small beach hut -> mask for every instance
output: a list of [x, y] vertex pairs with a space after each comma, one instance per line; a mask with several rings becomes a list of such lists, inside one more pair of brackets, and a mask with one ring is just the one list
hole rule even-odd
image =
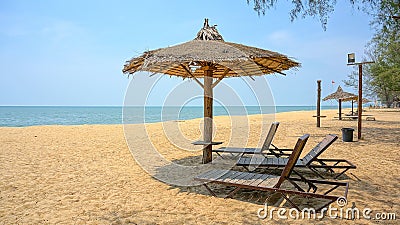
[[339, 109], [338, 107], [339, 112], [338, 112], [339, 114], [338, 116], [340, 121], [342, 118], [341, 113], [342, 115], [341, 108], [342, 102], [357, 100], [358, 98], [358, 96], [348, 92], [343, 91], [343, 90], [340, 85], [339, 85], [337, 89], [334, 93], [332, 93], [324, 98], [323, 97], [323, 101], [331, 100], [333, 99], [337, 100], [339, 104]]
[[203, 145], [203, 163], [207, 163], [212, 161], [212, 145], [217, 143], [212, 141], [213, 108], [213, 89], [222, 79], [230, 77], [247, 76], [257, 76], [276, 73], [285, 74], [281, 72], [300, 65], [299, 63], [280, 53], [230, 42], [225, 42], [223, 38], [217, 30], [216, 25], [210, 26], [206, 18], [203, 27], [197, 34], [196, 39], [170, 47], [147, 51], [137, 57], [135, 57], [125, 63], [122, 71], [126, 74], [133, 74], [139, 71], [146, 71], [150, 72], [177, 76], [194, 79], [204, 90], [204, 121], [203, 140], [196, 143]]

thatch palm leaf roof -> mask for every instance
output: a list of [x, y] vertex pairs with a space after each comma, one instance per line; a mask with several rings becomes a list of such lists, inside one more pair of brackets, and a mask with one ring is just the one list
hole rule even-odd
[[329, 95], [324, 98], [323, 97], [323, 101], [334, 99], [337, 100], [341, 99], [339, 100], [343, 101], [350, 101], [358, 99], [358, 96], [348, 92], [343, 91], [343, 90], [340, 85], [339, 85], [338, 89], [333, 93]]
[[[141, 55], [126, 62], [123, 69], [124, 73], [132, 74], [139, 71], [144, 71], [187, 77], [204, 77], [203, 65], [214, 66], [213, 76], [214, 78], [227, 77], [244, 76], [242, 75], [252, 76], [276, 73], [280, 73], [291, 68], [300, 66], [300, 64], [284, 55], [276, 52], [229, 42], [225, 42], [222, 37], [218, 32], [215, 26], [209, 27], [207, 19], [203, 28], [199, 31], [195, 40], [190, 41], [170, 47], [147, 51]], [[188, 73], [188, 69], [192, 74]]]
[[208, 23], [208, 19], [205, 19], [205, 21], [202, 29], [198, 32], [196, 37], [195, 40], [215, 40], [224, 41], [222, 36], [219, 33], [216, 28], [217, 25], [214, 25], [210, 27]]

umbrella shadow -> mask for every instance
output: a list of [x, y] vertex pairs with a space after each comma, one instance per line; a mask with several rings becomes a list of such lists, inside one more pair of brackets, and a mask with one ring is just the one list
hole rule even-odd
[[[285, 207], [290, 208], [291, 206], [280, 194], [264, 191], [245, 189], [239, 189], [231, 198], [236, 200], [250, 203], [262, 206], [266, 203], [270, 206], [279, 207]], [[195, 182], [193, 186], [181, 186], [170, 184], [169, 189], [177, 190], [181, 193], [193, 193], [203, 195], [211, 196], [210, 192], [199, 182]], [[290, 199], [301, 208], [310, 207], [318, 208], [328, 202], [323, 199], [311, 199], [298, 196], [294, 196]], [[215, 193], [219, 198], [224, 198], [228, 192], [234, 191], [235, 187], [209, 183], [208, 185]], [[174, 163], [182, 165], [187, 165], [191, 162], [201, 162], [201, 156], [192, 156], [172, 161]], [[264, 169], [258, 169], [254, 172], [265, 174], [272, 174], [276, 176], [280, 176], [282, 170], [268, 169], [262, 168]], [[318, 179], [315, 174], [310, 171], [299, 169], [299, 173], [306, 177], [314, 179]], [[165, 176], [170, 170], [169, 166], [168, 166], [158, 168], [156, 176]], [[284, 182], [282, 189], [295, 190], [295, 188], [288, 182]], [[233, 166], [232, 170], [244, 172], [249, 172], [242, 167]], [[338, 180], [347, 180], [351, 178], [344, 174]], [[304, 182], [299, 185], [306, 190], [308, 186]], [[331, 178], [331, 174], [321, 171], [324, 176]], [[325, 190], [324, 186], [321, 191]]]
[[[394, 206], [398, 204], [395, 199], [397, 199], [397, 195], [396, 191], [393, 192], [392, 190], [398, 190], [398, 184], [400, 180], [398, 178], [394, 178], [386, 180], [384, 184], [378, 183], [374, 183], [371, 178], [367, 177], [362, 177], [362, 179], [360, 180], [350, 182], [350, 186], [351, 190], [350, 196], [352, 200], [361, 206], [371, 208], [374, 210], [378, 210], [374, 207], [394, 208]], [[379, 208], [379, 210], [384, 210], [383, 208]], [[388, 196], [393, 196], [389, 199]]]
[[398, 143], [398, 141], [400, 137], [400, 129], [386, 128], [385, 128], [380, 125], [384, 124], [392, 126], [393, 124], [397, 124], [398, 127], [400, 127], [400, 123], [398, 122], [380, 122], [379, 126], [369, 126], [365, 128], [363, 128], [363, 141], [354, 140], [353, 142], [361, 146], [368, 146], [372, 143]]

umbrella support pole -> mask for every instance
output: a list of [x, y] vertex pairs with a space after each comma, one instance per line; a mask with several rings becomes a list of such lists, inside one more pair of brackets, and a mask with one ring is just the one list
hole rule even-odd
[[339, 120], [342, 120], [342, 99], [339, 99], [339, 115], [338, 113]]
[[357, 136], [359, 140], [362, 138], [362, 131], [361, 133], [362, 127], [362, 64], [359, 64], [359, 71], [358, 88], [358, 123]]
[[317, 80], [317, 125], [315, 126], [320, 127], [320, 121], [321, 117], [320, 112], [321, 106], [320, 108], [321, 98], [321, 80]]
[[211, 143], [208, 145], [204, 145], [203, 152], [203, 161], [202, 159], [203, 165], [212, 161], [212, 146], [211, 141], [212, 143], [213, 125], [213, 89], [212, 85], [213, 81], [213, 72], [211, 68], [209, 68], [204, 70], [204, 125], [203, 136], [205, 144], [206, 143]]

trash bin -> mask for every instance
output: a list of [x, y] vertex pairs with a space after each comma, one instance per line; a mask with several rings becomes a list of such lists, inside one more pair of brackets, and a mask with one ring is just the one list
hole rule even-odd
[[354, 129], [352, 128], [343, 128], [341, 129], [342, 131], [342, 136], [343, 142], [352, 142], [353, 140], [353, 133]]

